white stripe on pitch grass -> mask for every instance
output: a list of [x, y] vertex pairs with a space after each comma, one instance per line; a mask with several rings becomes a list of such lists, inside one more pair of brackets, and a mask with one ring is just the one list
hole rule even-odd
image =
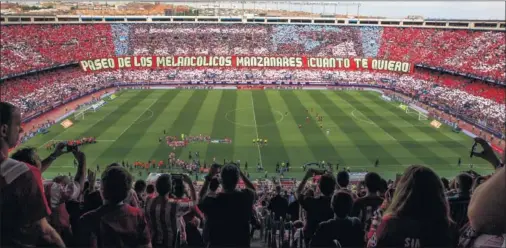
[[[120, 137], [135, 123], [141, 118], [139, 117], [142, 117], [148, 110], [152, 112], [150, 109], [150, 107], [158, 100], [153, 100], [153, 102], [138, 116], [134, 121], [130, 123], [130, 125], [125, 128], [117, 137], [119, 138]], [[152, 117], [151, 115], [150, 119]]]
[[[258, 131], [258, 127], [257, 125], [255, 109], [253, 97], [253, 92], [251, 92], [251, 98], [253, 113], [254, 121], [255, 123], [256, 139], [259, 139]], [[261, 165], [263, 166], [263, 163], [261, 153], [260, 146], [257, 142], [257, 147], [259, 156], [260, 164]]]
[[[94, 124], [89, 124], [90, 127], [92, 127], [96, 125], [97, 124], [114, 111], [120, 107], [118, 105], [117, 107], [113, 109], [107, 114], [103, 114], [103, 116], [92, 123]], [[50, 142], [55, 141], [65, 141], [63, 140], [53, 140], [53, 139], [44, 143], [37, 148], [39, 149], [41, 148]], [[70, 129], [71, 128], [68, 128], [64, 130], [56, 136], [55, 137], [55, 138], [58, 137]]]

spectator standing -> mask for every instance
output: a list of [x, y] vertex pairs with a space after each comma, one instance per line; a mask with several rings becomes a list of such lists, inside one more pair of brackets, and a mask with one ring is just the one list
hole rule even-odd
[[350, 177], [348, 172], [343, 170], [344, 171], [339, 171], [337, 174], [337, 185], [339, 190], [342, 191], [349, 193], [355, 200], [357, 197], [349, 188], [348, 190], [348, 186], [350, 182]]
[[15, 246], [20, 247], [30, 247], [35, 246], [38, 239], [41, 238], [46, 242], [58, 247], [66, 247], [60, 236], [56, 231], [48, 222], [46, 218], [51, 213], [44, 194], [40, 170], [35, 166], [12, 159], [8, 158], [9, 149], [14, 148], [17, 143], [19, 136], [23, 131], [21, 127], [21, 117], [20, 110], [13, 105], [5, 102], [0, 102], [0, 188], [1, 192], [0, 199], [0, 207], [1, 215], [0, 232], [1, 240], [0, 246], [5, 247]]
[[145, 202], [146, 202], [150, 199], [156, 197], [156, 195], [155, 186], [152, 184], [150, 184], [146, 186], [146, 197]]
[[352, 216], [358, 217], [361, 221], [364, 226], [365, 231], [369, 230], [370, 225], [374, 212], [380, 207], [383, 202], [383, 198], [379, 196], [379, 192], [381, 185], [381, 178], [376, 172], [370, 172], [366, 174], [364, 181], [366, 189], [366, 195], [355, 200], [352, 212]]
[[144, 208], [145, 207], [146, 195], [146, 188], [147, 186], [145, 181], [143, 180], [137, 180], [134, 184], [134, 191], [136, 192], [137, 198], [139, 201], [140, 208]]
[[353, 205], [353, 198], [348, 192], [340, 191], [333, 196], [331, 205], [334, 213], [334, 218], [330, 220], [320, 223], [311, 241], [310, 246], [313, 247], [331, 247], [336, 245], [335, 240], [342, 247], [363, 247], [364, 243], [364, 230], [362, 224], [358, 218], [350, 216]]
[[[70, 216], [67, 210], [67, 203], [70, 201], [77, 201], [84, 183], [84, 171], [86, 170], [85, 155], [79, 151], [75, 150], [72, 152], [78, 164], [77, 169], [73, 180], [66, 176], [59, 176], [53, 179], [53, 181], [44, 184], [44, 190], [47, 201], [52, 213], [49, 217], [48, 220], [52, 227], [58, 232], [67, 245], [73, 242]], [[13, 158], [26, 163], [31, 163], [39, 165], [44, 172], [51, 164], [51, 163], [64, 153], [65, 144], [59, 143], [56, 147], [54, 152], [47, 158], [45, 160], [41, 161], [35, 149], [33, 148], [25, 148], [18, 151], [12, 155]]]
[[431, 169], [423, 166], [413, 165], [406, 169], [397, 186], [391, 203], [381, 221], [376, 231], [368, 241], [368, 247], [407, 247], [411, 248], [420, 247], [456, 247], [457, 228], [451, 220], [448, 205], [440, 179]]
[[[250, 247], [250, 223], [255, 196], [255, 190], [254, 186], [244, 174], [239, 169], [237, 165], [233, 164], [228, 164], [221, 169], [221, 183], [223, 191], [219, 193], [214, 197], [206, 196], [209, 184], [212, 178], [217, 174], [218, 170], [217, 166], [213, 166], [210, 170], [209, 175], [205, 176], [205, 181], [201, 191], [202, 198], [199, 204], [199, 208], [205, 215], [209, 231], [209, 240], [208, 247]], [[239, 181], [239, 177], [243, 181], [246, 188], [241, 191], [236, 188]]]
[[[331, 199], [336, 185], [336, 181], [331, 175], [327, 174], [323, 171], [311, 168], [307, 171], [305, 176], [302, 180], [297, 189], [296, 194], [301, 207], [306, 211], [307, 216], [307, 220], [303, 230], [306, 244], [308, 244], [317, 228], [320, 223], [328, 220], [334, 217], [334, 213], [331, 208]], [[309, 194], [303, 195], [302, 192], [307, 182], [313, 175], [321, 175], [318, 185], [320, 191], [322, 195], [320, 196], [316, 196]]]
[[209, 185], [209, 193], [207, 193], [207, 196], [209, 196], [213, 197], [217, 195], [217, 191], [220, 185], [220, 183], [217, 177], [213, 177]]
[[154, 247], [174, 247], [177, 238], [176, 236], [178, 229], [181, 226], [179, 222], [181, 217], [190, 210], [193, 205], [196, 198], [196, 193], [190, 178], [187, 174], [182, 175], [182, 180], [190, 187], [191, 201], [179, 201], [171, 197], [170, 194], [173, 190], [173, 179], [171, 175], [167, 174], [163, 174], [156, 180], [156, 189], [158, 196], [147, 200], [145, 210], [150, 229], [152, 230], [152, 242]]
[[300, 205], [298, 201], [299, 200], [294, 200], [296, 201], [291, 202], [288, 206], [287, 212], [290, 217], [289, 221], [295, 221], [299, 220], [300, 216]]
[[125, 168], [114, 164], [106, 168], [102, 175], [101, 184], [101, 188], [104, 201], [104, 205], [83, 215], [79, 221], [80, 239], [79, 245], [85, 247], [151, 247], [150, 235], [148, 226], [142, 210], [131, 206], [124, 202], [132, 186], [132, 177]]
[[453, 196], [448, 198], [451, 214], [452, 219], [457, 225], [459, 229], [463, 227], [468, 221], [467, 212], [471, 196], [471, 190], [473, 183], [473, 179], [470, 174], [465, 173], [461, 173], [456, 177], [457, 185], [457, 194]]
[[269, 203], [268, 208], [274, 215], [275, 221], [279, 221], [281, 217], [282, 218], [284, 219], [286, 218], [286, 214], [288, 210], [288, 200], [284, 197], [281, 194], [281, 186], [277, 185], [275, 189], [276, 193], [276, 195], [272, 198], [271, 199]]

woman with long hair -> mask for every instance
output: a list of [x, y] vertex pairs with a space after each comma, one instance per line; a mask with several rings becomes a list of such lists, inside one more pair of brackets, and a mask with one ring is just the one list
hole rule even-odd
[[368, 247], [410, 247], [414, 248], [425, 247], [455, 247], [458, 233], [456, 228], [450, 217], [449, 207], [445, 195], [443, 186], [440, 179], [433, 170], [427, 167], [419, 165], [411, 165], [404, 173], [397, 185], [393, 198], [386, 211], [379, 226], [376, 231], [369, 240]]

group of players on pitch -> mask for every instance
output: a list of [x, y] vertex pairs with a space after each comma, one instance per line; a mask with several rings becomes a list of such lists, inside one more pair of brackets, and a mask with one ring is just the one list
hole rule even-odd
[[[317, 123], [321, 130], [322, 128], [323, 130], [323, 116], [318, 113], [315, 114], [317, 115], [315, 115]], [[306, 124], [309, 124], [311, 120], [311, 117], [310, 117], [314, 111], [314, 110], [312, 107], [309, 111], [309, 109], [306, 110], [307, 114], [306, 120]], [[327, 129], [326, 132], [327, 135], [329, 135], [331, 130]], [[299, 129], [300, 129], [304, 126], [301, 124], [298, 125]], [[287, 113], [286, 114], [287, 116]]]

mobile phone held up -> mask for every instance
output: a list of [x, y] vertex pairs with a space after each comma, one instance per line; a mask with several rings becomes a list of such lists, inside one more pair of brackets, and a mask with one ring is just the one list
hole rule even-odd
[[478, 144], [477, 142], [474, 142], [471, 149], [470, 154], [470, 158], [471, 158], [473, 157], [475, 152], [476, 152], [476, 148]]
[[66, 150], [67, 152], [71, 152], [78, 151], [78, 146], [72, 145], [66, 145]]

